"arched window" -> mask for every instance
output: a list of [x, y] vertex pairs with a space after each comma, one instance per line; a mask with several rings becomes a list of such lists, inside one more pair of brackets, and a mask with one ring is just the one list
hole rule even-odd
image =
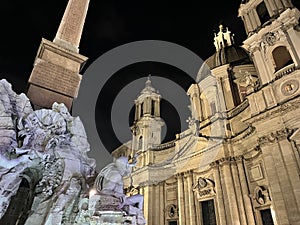
[[287, 50], [285, 46], [280, 46], [276, 48], [275, 48], [272, 53], [273, 58], [275, 63], [275, 71], [277, 71], [293, 63], [293, 61], [290, 55], [288, 50]]
[[270, 18], [270, 16], [268, 12], [267, 8], [264, 1], [261, 2], [261, 3], [257, 5], [256, 10], [261, 23], [261, 25], [262, 25], [267, 22]]
[[151, 115], [154, 116], [155, 116], [155, 102], [152, 98], [151, 103]]
[[141, 103], [140, 110], [140, 117], [142, 117], [144, 113], [144, 103]]
[[142, 145], [143, 137], [141, 136], [139, 137], [138, 148], [139, 150], [142, 149]]

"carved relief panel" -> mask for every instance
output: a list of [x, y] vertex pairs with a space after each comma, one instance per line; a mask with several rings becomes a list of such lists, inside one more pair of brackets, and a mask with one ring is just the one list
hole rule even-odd
[[198, 200], [206, 199], [209, 198], [214, 197], [216, 193], [215, 190], [215, 182], [210, 179], [202, 177], [199, 177], [196, 183], [193, 187], [193, 190], [196, 194]]

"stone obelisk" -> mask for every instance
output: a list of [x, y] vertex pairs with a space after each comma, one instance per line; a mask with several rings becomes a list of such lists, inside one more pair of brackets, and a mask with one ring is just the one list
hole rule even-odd
[[79, 89], [82, 76], [80, 73], [82, 67], [88, 58], [79, 54], [79, 46], [82, 33], [88, 9], [89, 0], [69, 0], [68, 4], [65, 11], [56, 35], [52, 42], [43, 38], [40, 45], [28, 83], [27, 95], [31, 101], [35, 109], [44, 108], [51, 108], [54, 102], [64, 103], [71, 112], [73, 101], [77, 96]]

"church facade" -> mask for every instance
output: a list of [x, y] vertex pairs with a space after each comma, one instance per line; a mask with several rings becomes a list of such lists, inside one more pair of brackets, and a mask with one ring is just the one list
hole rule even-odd
[[248, 0], [241, 3], [238, 13], [244, 24], [247, 36], [242, 46], [237, 46], [230, 31], [222, 26], [214, 38], [216, 52], [203, 63], [196, 80], [187, 91], [190, 101], [191, 114], [188, 129], [176, 135], [172, 141], [161, 144], [161, 132], [163, 123], [160, 117], [160, 96], [148, 79], [145, 87], [135, 101], [135, 120], [132, 128], [132, 140], [125, 145], [121, 146], [112, 153], [113, 157], [138, 155], [138, 162], [132, 173], [132, 181], [126, 180], [128, 194], [137, 192], [144, 195], [144, 214], [148, 225], [295, 225], [300, 224], [300, 107], [300, 87], [300, 37], [299, 10], [292, 5], [291, 1], [275, 0]]
[[[131, 176], [125, 179], [125, 191], [129, 196], [138, 193], [144, 196], [143, 214], [148, 225], [300, 225], [300, 83], [300, 11], [288, 0], [243, 0], [238, 12], [248, 35], [242, 46], [235, 45], [232, 33], [221, 25], [214, 38], [216, 52], [203, 63], [196, 80], [187, 90], [191, 114], [188, 120], [188, 129], [176, 135], [172, 141], [162, 144], [161, 136], [164, 123], [160, 115], [160, 104], [162, 96], [156, 90], [149, 77], [135, 102], [135, 119], [132, 127], [132, 140], [112, 152], [114, 159], [124, 155], [131, 158], [138, 156]], [[79, 54], [79, 44], [88, 7], [89, 0], [69, 0], [61, 24], [53, 41], [42, 40], [29, 81], [27, 95], [16, 95], [6, 81], [0, 81], [0, 164], [0, 224], [48, 225], [57, 224], [103, 224], [106, 218], [115, 219], [116, 214], [111, 212], [107, 198], [101, 199], [99, 195], [90, 193], [95, 177], [95, 160], [88, 157], [89, 145], [84, 127], [79, 118], [71, 116], [73, 101], [77, 96], [81, 79], [80, 70], [87, 58]], [[132, 216], [125, 218], [122, 211], [117, 213], [118, 219], [112, 224], [142, 224]], [[110, 198], [115, 207], [119, 204]]]

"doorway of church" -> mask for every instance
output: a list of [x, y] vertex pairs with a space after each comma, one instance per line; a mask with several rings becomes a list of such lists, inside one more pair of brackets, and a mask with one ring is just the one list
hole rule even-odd
[[202, 224], [205, 225], [217, 225], [216, 220], [215, 212], [214, 201], [212, 198], [211, 200], [203, 201], [201, 202], [202, 220]]

